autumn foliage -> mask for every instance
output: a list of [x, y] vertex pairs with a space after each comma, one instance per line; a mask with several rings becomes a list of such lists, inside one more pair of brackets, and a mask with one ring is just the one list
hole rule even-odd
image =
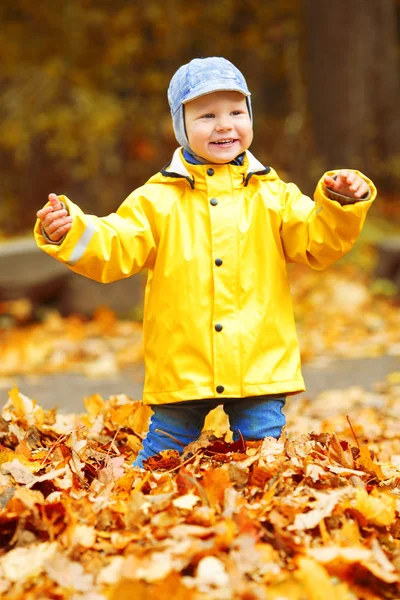
[[[2, 0], [0, 7], [0, 51], [2, 58], [0, 76], [0, 177], [2, 182], [2, 201], [0, 207], [0, 230], [6, 234], [30, 231], [36, 211], [43, 205], [49, 192], [65, 193], [87, 212], [102, 215], [114, 211], [128, 194], [165, 165], [176, 146], [166, 95], [170, 77], [181, 64], [200, 56], [226, 56], [244, 72], [252, 92], [256, 135], [252, 149], [260, 161], [277, 169], [283, 179], [293, 180], [309, 195], [324, 170], [345, 166], [365, 171], [381, 188], [397, 197], [399, 176], [398, 55], [399, 36], [396, 27], [400, 6], [398, 0], [364, 0], [362, 12], [355, 1], [270, 0], [266, 3], [255, 0], [203, 0], [202, 4], [178, 0], [151, 2], [75, 0], [33, 3], [28, 0]], [[379, 90], [379, 94], [370, 93], [371, 87]], [[330, 85], [325, 85], [328, 72]]]
[[[201, 437], [183, 450], [182, 457], [171, 451], [148, 460], [144, 472], [131, 467], [146, 432], [151, 409], [121, 393], [106, 399], [97, 394], [84, 399], [85, 413], [68, 415], [45, 409], [14, 386], [0, 416], [0, 596], [6, 600], [115, 600], [176, 598], [183, 600], [283, 600], [374, 600], [400, 597], [400, 428], [400, 374], [395, 372], [369, 392], [360, 387], [325, 391], [316, 398], [292, 397], [287, 402], [288, 425], [280, 440], [268, 438], [258, 443], [233, 442], [224, 411], [216, 408], [207, 418]], [[398, 299], [374, 291], [365, 275], [348, 265], [317, 275], [301, 268], [293, 279], [292, 289], [304, 362], [323, 364], [335, 357], [372, 357], [383, 353], [394, 356], [400, 354]], [[141, 360], [141, 327], [136, 323], [119, 321], [111, 311], [101, 308], [90, 321], [74, 315], [64, 319], [52, 313], [42, 324], [25, 322], [26, 314], [20, 304], [2, 305], [3, 317], [21, 325], [1, 330], [1, 376], [78, 371], [97, 377], [110, 374]]]
[[[182, 457], [171, 451], [148, 460], [144, 472], [131, 467], [146, 432], [151, 410], [123, 394], [105, 398], [98, 394], [84, 399], [85, 413], [65, 415], [55, 409], [47, 410], [12, 384], [0, 417], [0, 599], [9, 600], [367, 600], [400, 599], [400, 372], [393, 373], [370, 393], [359, 387], [326, 391], [315, 398], [290, 398], [287, 404], [288, 425], [280, 440], [233, 443], [225, 413], [217, 408], [208, 417], [201, 437], [183, 450]], [[326, 68], [314, 91], [306, 87], [307, 69], [316, 63], [307, 59], [307, 49], [323, 29], [306, 24], [303, 7], [313, 3], [296, 0], [264, 2], [231, 0], [188, 2], [96, 3], [91, 0], [47, 3], [5, 0], [0, 7], [2, 59], [0, 105], [1, 236], [32, 229], [35, 214], [51, 190], [68, 193], [87, 211], [103, 214], [115, 209], [126, 195], [165, 163], [176, 146], [166, 98], [167, 82], [178, 65], [199, 55], [226, 55], [244, 71], [254, 95], [255, 153], [266, 164], [277, 166], [284, 179], [294, 176], [305, 192], [325, 168], [317, 142], [319, 136], [343, 156], [343, 143], [332, 143], [333, 135], [310, 123], [317, 113], [312, 101], [325, 111], [336, 96], [337, 106], [324, 121], [337, 136], [350, 116], [341, 85], [326, 86]], [[3, 389], [12, 377], [78, 372], [94, 378], [107, 377], [143, 361], [141, 324], [120, 320], [105, 307], [90, 319], [47, 312], [38, 322], [27, 299], [0, 303], [0, 376]], [[345, 266], [317, 275], [299, 267], [291, 285], [303, 362], [323, 366], [334, 358], [400, 356], [400, 305], [392, 290], [372, 285], [363, 271]], [[399, 172], [398, 145], [393, 109], [381, 85], [379, 94], [347, 95], [347, 99], [364, 122], [351, 133], [370, 158], [370, 166], [391, 191]], [[356, 9], [354, 22], [344, 9], [343, 40], [351, 41], [362, 62], [388, 83], [387, 64], [363, 26], [350, 29], [363, 15]], [[346, 61], [339, 65], [332, 45], [323, 40], [314, 56], [334, 61], [330, 76], [357, 72], [360, 83], [362, 71]], [[381, 3], [367, 2], [363, 9], [370, 22]], [[320, 7], [323, 18], [337, 14], [339, 3], [327, 3], [329, 14]], [[361, 100], [373, 111], [376, 120], [363, 118]], [[390, 202], [389, 217], [398, 219], [398, 209]], [[378, 139], [383, 122], [388, 135]], [[397, 102], [396, 81], [393, 75], [393, 95]], [[375, 38], [386, 39], [377, 28]], [[386, 142], [395, 137], [395, 148]]]
[[[1, 415], [0, 520], [0, 590], [5, 600], [57, 599], [120, 600], [132, 598], [239, 599], [371, 599], [399, 597], [400, 564], [399, 489], [400, 474], [399, 415], [400, 385], [395, 381], [375, 394], [346, 390], [313, 406], [291, 404], [288, 429], [279, 440], [268, 438], [258, 443], [232, 443], [217, 410], [212, 421], [214, 432], [204, 431], [200, 439], [186, 448], [181, 458], [173, 451], [148, 460], [145, 472], [130, 467], [148, 423], [149, 410], [121, 395], [104, 400], [97, 395], [86, 400], [87, 413], [70, 417], [45, 410], [14, 388]], [[318, 424], [318, 433], [301, 433], [303, 427]], [[304, 414], [310, 415], [306, 425]]]

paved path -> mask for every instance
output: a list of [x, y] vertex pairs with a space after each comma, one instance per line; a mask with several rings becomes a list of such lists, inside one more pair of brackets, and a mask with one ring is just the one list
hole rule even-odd
[[[30, 378], [18, 377], [1, 382], [0, 393], [0, 407], [7, 400], [8, 390], [13, 384], [17, 384], [22, 393], [34, 399], [47, 410], [56, 407], [63, 413], [78, 413], [84, 411], [82, 399], [96, 393], [102, 395], [105, 399], [114, 394], [125, 394], [134, 399], [140, 399], [143, 387], [143, 364], [123, 372], [114, 378], [100, 379], [89, 379], [83, 375], [73, 374], [61, 374], [38, 377], [34, 379]], [[337, 360], [322, 368], [305, 365], [303, 371], [307, 388], [305, 395], [312, 398], [322, 391], [330, 389], [343, 389], [353, 386], [361, 386], [368, 390], [372, 390], [375, 383], [384, 381], [388, 374], [395, 371], [400, 371], [400, 357], [390, 356], [382, 356], [374, 358]]]

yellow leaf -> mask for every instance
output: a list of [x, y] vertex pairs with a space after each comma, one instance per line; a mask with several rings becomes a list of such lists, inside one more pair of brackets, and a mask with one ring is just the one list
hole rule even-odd
[[293, 579], [289, 579], [276, 583], [268, 583], [268, 599], [273, 600], [303, 600], [306, 598], [306, 594], [304, 586], [302, 585], [300, 581], [296, 581]]
[[133, 431], [139, 434], [144, 434], [147, 432], [151, 416], [153, 413], [152, 409], [148, 405], [140, 404], [139, 405], [129, 420], [129, 425]]
[[383, 480], [387, 479], [382, 470], [380, 466], [372, 460], [369, 448], [367, 446], [359, 445], [360, 455], [357, 461], [366, 471], [373, 473], [377, 476], [379, 480]]
[[16, 415], [26, 426], [32, 426], [34, 425], [39, 426], [43, 424], [44, 420], [44, 411], [42, 407], [37, 405], [35, 401], [21, 394], [17, 386], [14, 386], [9, 392], [9, 397], [15, 409]]
[[394, 496], [386, 492], [380, 492], [374, 489], [370, 495], [363, 489], [357, 488], [356, 493], [356, 500], [354, 504], [351, 504], [371, 523], [380, 526], [390, 526], [396, 519], [396, 500]]
[[40, 460], [34, 461], [29, 459], [23, 454], [13, 451], [9, 449], [5, 449], [0, 451], [0, 466], [6, 463], [14, 461], [16, 459], [20, 463], [25, 466], [29, 468], [29, 470], [33, 473], [39, 470], [42, 466]]
[[132, 490], [132, 486], [133, 482], [135, 479], [135, 474], [131, 472], [126, 474], [117, 480], [116, 485], [116, 490], [118, 493], [125, 492], [131, 492]]
[[400, 371], [394, 371], [387, 376], [387, 380], [389, 384], [391, 384], [395, 385], [400, 383]]
[[126, 437], [128, 446], [133, 452], [138, 453], [140, 448], [142, 444], [141, 439], [134, 435], [127, 434]]
[[128, 418], [132, 415], [133, 409], [133, 403], [129, 403], [116, 407], [110, 410], [110, 417], [113, 423], [122, 427], [126, 426], [128, 423]]
[[175, 600], [192, 600], [194, 597], [194, 592], [184, 585], [180, 576], [178, 573], [170, 573], [163, 581], [152, 584], [145, 581], [122, 579], [113, 590], [110, 600], [132, 600], [133, 597], [136, 600], [159, 600], [163, 598], [172, 598]]
[[100, 394], [94, 394], [89, 397], [84, 397], [83, 402], [87, 412], [92, 416], [96, 417], [104, 411], [105, 406], [105, 402], [103, 398], [102, 398]]
[[213, 430], [215, 437], [223, 437], [229, 431], [229, 422], [227, 414], [223, 411], [222, 407], [217, 407], [211, 411], [206, 417], [203, 428], [203, 431], [209, 430]]
[[11, 462], [16, 458], [18, 458], [22, 463], [22, 459], [24, 459], [26, 464], [27, 461], [23, 455], [22, 456], [22, 457], [17, 455], [14, 451], [7, 449], [5, 449], [0, 451], [0, 466], [4, 463]]
[[295, 574], [296, 578], [300, 580], [307, 592], [307, 600], [349, 600], [353, 597], [350, 593], [346, 584], [342, 584], [339, 586], [334, 585], [328, 572], [324, 567], [311, 558], [302, 556], [297, 559], [298, 569]]
[[343, 524], [341, 528], [334, 531], [335, 537], [338, 543], [341, 543], [342, 545], [357, 546], [360, 542], [360, 532], [359, 527], [357, 522], [352, 520], [346, 520]]

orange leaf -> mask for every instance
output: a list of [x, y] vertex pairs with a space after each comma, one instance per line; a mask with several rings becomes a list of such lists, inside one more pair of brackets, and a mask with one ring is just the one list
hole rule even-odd
[[358, 457], [357, 462], [367, 471], [374, 474], [380, 481], [387, 479], [382, 470], [380, 466], [372, 460], [370, 451], [367, 445], [360, 445], [359, 448], [360, 452], [360, 456]]
[[232, 483], [229, 474], [227, 466], [223, 465], [222, 467], [208, 470], [204, 473], [201, 483], [206, 492], [208, 498], [211, 506], [219, 505], [223, 506], [225, 489], [232, 487]]

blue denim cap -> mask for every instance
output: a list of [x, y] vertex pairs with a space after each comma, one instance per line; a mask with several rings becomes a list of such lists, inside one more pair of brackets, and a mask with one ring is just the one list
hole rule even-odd
[[210, 57], [206, 58], [197, 58], [182, 66], [176, 71], [171, 80], [168, 90], [168, 101], [170, 106], [174, 131], [178, 143], [191, 153], [191, 151], [185, 128], [183, 104], [201, 96], [218, 91], [236, 91], [242, 93], [246, 98], [250, 119], [252, 119], [252, 114], [249, 90], [245, 79], [241, 72], [229, 61], [222, 57]]

